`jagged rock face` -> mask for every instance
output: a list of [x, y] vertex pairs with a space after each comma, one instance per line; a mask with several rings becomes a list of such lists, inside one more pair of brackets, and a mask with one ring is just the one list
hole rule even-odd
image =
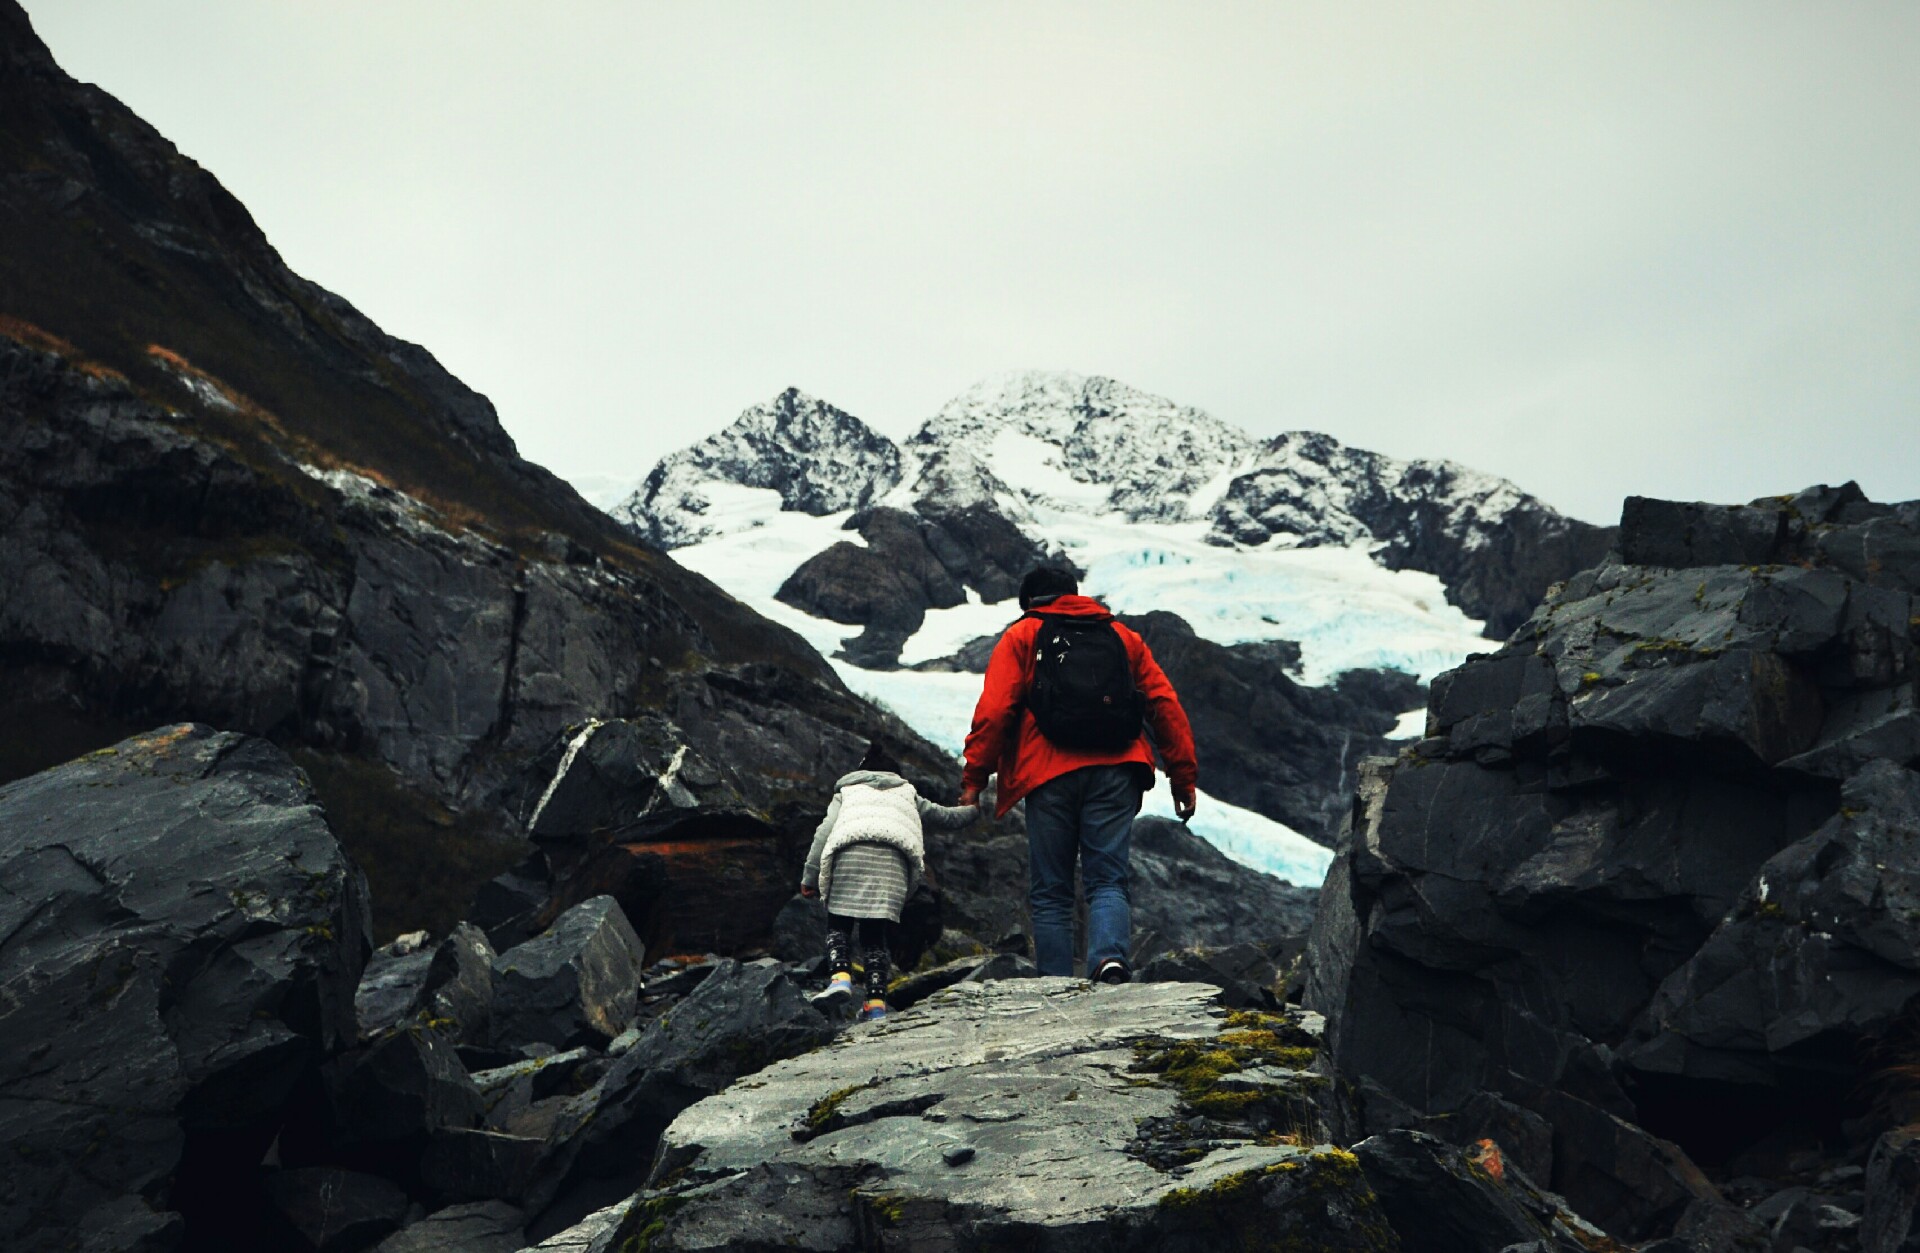
[[1496, 1157], [1491, 1164], [1476, 1160], [1459, 1148], [1418, 1132], [1398, 1130], [1369, 1138], [1354, 1146], [1354, 1153], [1398, 1238], [1402, 1253], [1453, 1253], [1457, 1250], [1524, 1250], [1529, 1253], [1578, 1253], [1611, 1246], [1604, 1234], [1566, 1209], [1559, 1197], [1541, 1194], [1523, 1176]]
[[670, 548], [698, 542], [716, 530], [705, 519], [728, 505], [717, 483], [778, 492], [783, 507], [818, 516], [868, 506], [900, 481], [903, 458], [894, 443], [842, 410], [790, 388], [768, 403], [750, 408], [721, 432], [660, 462], [635, 493], [614, 513], [661, 546]]
[[571, 1196], [604, 1196], [613, 1179], [631, 1189], [642, 1183], [660, 1131], [685, 1108], [772, 1062], [806, 1052], [829, 1039], [835, 1028], [810, 1005], [803, 990], [776, 961], [741, 964], [724, 960], [677, 1006], [647, 1026], [638, 1039], [586, 1092], [567, 1101], [557, 1113], [558, 1126], [575, 1129], [543, 1163], [539, 1196], [566, 1210]]
[[267, 1182], [269, 1196], [287, 1225], [290, 1248], [317, 1253], [352, 1253], [397, 1230], [405, 1219], [409, 1202], [403, 1190], [378, 1176], [330, 1168], [309, 1168], [281, 1171]]
[[1447, 587], [1449, 599], [1475, 618], [1485, 619], [1487, 636], [1503, 640], [1528, 615], [1552, 583], [1601, 559], [1614, 532], [1562, 516], [1508, 482], [1445, 461], [1403, 462], [1345, 445], [1317, 432], [1294, 432], [1277, 437], [1262, 450], [1256, 468], [1235, 478], [1212, 513], [1212, 539], [1221, 544], [1305, 546], [1377, 543], [1376, 560], [1389, 569], [1411, 569], [1436, 574]]
[[1698, 1174], [1668, 1135], [1716, 1167], [1771, 1135], [1841, 1135], [1840, 1119], [1862, 1089], [1861, 1048], [1892, 1030], [1920, 994], [1920, 910], [1911, 903], [1920, 869], [1920, 742], [1914, 735], [1920, 505], [1873, 506], [1850, 485], [1736, 507], [1629, 501], [1620, 550], [1646, 564], [1606, 564], [1566, 582], [1500, 652], [1478, 658], [1433, 683], [1425, 741], [1361, 778], [1348, 850], [1329, 875], [1313, 937], [1307, 1003], [1326, 1012], [1334, 1060], [1361, 1088], [1363, 1126], [1406, 1125], [1493, 1092], [1553, 1125], [1551, 1184], [1611, 1231], [1641, 1238], [1664, 1231], [1702, 1194]]
[[459, 1044], [479, 1045], [486, 1043], [493, 998], [492, 963], [496, 955], [482, 930], [462, 922], [438, 946], [402, 944], [399, 940], [376, 951], [365, 969], [354, 998], [360, 1039], [368, 1040], [397, 1026], [429, 1024]]
[[0, 1056], [0, 1138], [12, 1158], [0, 1188], [0, 1237], [11, 1247], [50, 1248], [169, 1222], [145, 1208], [185, 1210], [189, 1231], [205, 1232], [248, 1186], [222, 1176], [251, 1176], [297, 1090], [313, 1081], [324, 1058], [354, 1041], [354, 991], [368, 949], [365, 888], [329, 831], [308, 785], [282, 752], [261, 741], [192, 725], [145, 735], [0, 789]]
[[[14, 376], [4, 400], [25, 410], [20, 439], [0, 453], [0, 487], [17, 511], [0, 546], [0, 635], [9, 644], [7, 715], [28, 723], [75, 706], [101, 721], [123, 708], [183, 712], [370, 761], [394, 789], [412, 789], [506, 829], [518, 810], [520, 769], [583, 716], [616, 716], [671, 700], [689, 723], [719, 703], [743, 706], [768, 695], [792, 709], [787, 765], [815, 740], [847, 738], [832, 723], [859, 727], [879, 721], [812, 657], [789, 670], [805, 647], [774, 627], [710, 635], [663, 586], [582, 553], [558, 560], [533, 559], [456, 527], [417, 502], [347, 472], [286, 480], [256, 471], [114, 383], [91, 379], [58, 357], [0, 342], [0, 360], [29, 362], [38, 373]], [[771, 676], [733, 682], [731, 699], [717, 699], [688, 658], [750, 655], [763, 645]], [[780, 722], [762, 709], [752, 723]]]
[[1087, 506], [1089, 495], [1098, 498], [1097, 512], [1118, 511], [1134, 521], [1180, 521], [1189, 517], [1211, 483], [1244, 467], [1256, 450], [1252, 438], [1196, 408], [1174, 404], [1111, 379], [1058, 372], [1028, 372], [987, 379], [946, 404], [911, 437], [908, 447], [915, 452], [960, 449], [1035, 462], [1063, 480], [1050, 492], [1044, 488], [1027, 489], [1035, 502]]
[[1863, 1250], [1873, 1253], [1909, 1253], [1920, 1246], [1920, 1129], [1910, 1126], [1886, 1133], [1876, 1144], [1867, 1167], [1865, 1208], [1859, 1233]]
[[550, 474], [519, 459], [485, 398], [463, 387], [420, 349], [387, 336], [348, 305], [290, 272], [242, 208], [213, 179], [110, 97], [61, 73], [13, 0], [0, 0], [0, 98], [10, 122], [0, 203], [10, 227], [0, 263], [0, 425], [0, 721], [37, 732], [0, 738], [0, 779], [19, 777], [158, 722], [191, 719], [265, 735], [300, 751], [351, 849], [376, 882], [383, 934], [427, 922], [443, 932], [473, 885], [511, 858], [483, 838], [511, 832], [522, 764], [583, 717], [621, 717], [675, 702], [686, 717], [705, 701], [706, 669], [766, 665], [780, 677], [758, 681], [816, 734], [875, 719], [803, 642], [647, 548]]

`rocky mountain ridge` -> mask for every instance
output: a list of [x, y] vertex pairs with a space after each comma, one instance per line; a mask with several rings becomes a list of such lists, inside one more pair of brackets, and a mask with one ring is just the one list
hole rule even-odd
[[[711, 438], [664, 458], [614, 514], [637, 531], [670, 548], [710, 538], [730, 525], [716, 499], [735, 486], [776, 490], [784, 507], [816, 515], [881, 506], [927, 515], [967, 507], [990, 508], [1041, 547], [1050, 545], [1035, 509], [1121, 517], [1137, 523], [1204, 523], [1207, 541], [1225, 547], [1370, 546], [1385, 568], [1422, 570], [1440, 576], [1452, 600], [1500, 639], [1525, 616], [1548, 584], [1600, 558], [1610, 531], [1565, 517], [1508, 482], [1444, 461], [1401, 462], [1312, 432], [1291, 432], [1262, 443], [1214, 417], [1106, 378], [1033, 371], [986, 380], [953, 399], [898, 446], [851, 415], [790, 390], [768, 405], [756, 406]], [[813, 415], [812, 427], [791, 417], [800, 411]], [[981, 586], [982, 599], [997, 600], [995, 589]]]
[[425, 350], [386, 335], [345, 302], [290, 271], [246, 212], [213, 178], [111, 97], [62, 73], [14, 0], [0, 0], [0, 206], [9, 225], [0, 255], [0, 748], [0, 780], [13, 779], [156, 724], [190, 719], [268, 737], [298, 755], [376, 890], [380, 932], [451, 922], [477, 884], [520, 855], [528, 764], [584, 721], [671, 708], [683, 735], [732, 738], [736, 755], [764, 766], [755, 800], [777, 842], [800, 842], [843, 755], [875, 733], [931, 775], [945, 759], [902, 725], [851, 694], [809, 645], [632, 537], [556, 478], [519, 457], [487, 400], [448, 375]]

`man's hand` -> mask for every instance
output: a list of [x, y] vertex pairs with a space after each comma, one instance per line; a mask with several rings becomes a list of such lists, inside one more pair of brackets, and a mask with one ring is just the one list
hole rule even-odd
[[1174, 807], [1176, 815], [1182, 823], [1186, 823], [1193, 815], [1196, 808], [1196, 793], [1189, 789], [1176, 789], [1174, 793]]
[[963, 786], [958, 799], [958, 806], [963, 808], [968, 807], [978, 807], [980, 801], [981, 789], [974, 786]]
[[818, 888], [802, 885], [799, 890], [799, 894], [804, 898], [811, 899], [817, 898], [819, 894]]

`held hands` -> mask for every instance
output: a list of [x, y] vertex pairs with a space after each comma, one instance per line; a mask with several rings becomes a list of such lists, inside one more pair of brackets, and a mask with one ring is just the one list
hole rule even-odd
[[1187, 822], [1194, 814], [1196, 807], [1196, 793], [1190, 789], [1174, 789], [1174, 809], [1177, 817], [1183, 823]]
[[799, 893], [803, 898], [812, 899], [819, 897], [819, 892], [817, 887], [802, 885], [799, 890]]
[[958, 807], [964, 808], [971, 807], [976, 808], [980, 807], [981, 789], [973, 786], [963, 786], [958, 799]]

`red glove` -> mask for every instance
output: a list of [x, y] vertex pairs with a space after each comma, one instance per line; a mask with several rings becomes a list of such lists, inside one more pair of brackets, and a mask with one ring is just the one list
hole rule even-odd
[[1190, 789], [1174, 789], [1174, 807], [1176, 815], [1183, 823], [1189, 820], [1195, 812], [1196, 806], [1196, 793]]

